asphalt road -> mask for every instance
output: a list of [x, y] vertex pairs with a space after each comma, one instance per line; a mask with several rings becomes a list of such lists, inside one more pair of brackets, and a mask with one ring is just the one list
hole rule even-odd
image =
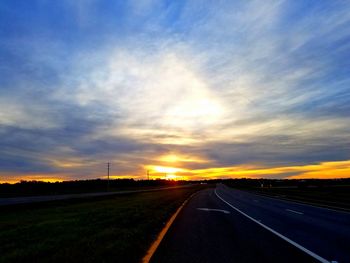
[[218, 262], [222, 263], [229, 262], [328, 262], [334, 261], [339, 262], [350, 262], [350, 213], [338, 211], [292, 202], [275, 199], [229, 188], [223, 185], [219, 185], [214, 189], [208, 189], [199, 192], [187, 203], [176, 219], [153, 256], [150, 262]]
[[70, 194], [52, 195], [38, 196], [20, 197], [0, 198], [0, 207], [3, 206], [34, 203], [45, 202], [62, 200], [75, 199], [79, 199], [95, 197], [99, 197], [116, 195], [136, 193], [155, 191], [167, 190], [187, 187], [194, 186], [192, 185], [184, 185], [182, 186], [166, 187], [162, 187], [152, 188], [140, 190], [127, 190], [108, 192], [94, 192], [90, 193]]

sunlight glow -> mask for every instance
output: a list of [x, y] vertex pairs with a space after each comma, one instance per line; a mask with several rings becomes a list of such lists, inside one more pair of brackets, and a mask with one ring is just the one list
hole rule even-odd
[[176, 180], [183, 179], [185, 178], [181, 175], [177, 175], [180, 173], [183, 173], [187, 171], [186, 169], [174, 167], [165, 166], [153, 165], [148, 165], [144, 167], [146, 170], [150, 172], [150, 178], [153, 179], [163, 179]]
[[[313, 179], [317, 178], [322, 179], [349, 178], [350, 176], [350, 160], [343, 161], [325, 162], [311, 165], [289, 166], [274, 167], [242, 166], [220, 167], [197, 169], [180, 168], [171, 166], [153, 165], [147, 165], [143, 167], [146, 170], [150, 171], [150, 179], [183, 180], [191, 180], [239, 178], [274, 178], [278, 179], [282, 178], [291, 179]], [[75, 180], [74, 175], [61, 177], [63, 176], [59, 174], [44, 174], [20, 175], [6, 175], [2, 174], [1, 176], [0, 183], [15, 183], [24, 180], [30, 181], [33, 180], [49, 182], [53, 182], [67, 180]], [[138, 179], [145, 179], [144, 175], [131, 174], [125, 175], [112, 174], [111, 179], [133, 178]], [[177, 157], [169, 157], [169, 160], [177, 160]], [[107, 179], [104, 175], [102, 178]]]
[[172, 167], [158, 166], [154, 166], [153, 168], [155, 172], [162, 173], [171, 174], [175, 174], [177, 172], [183, 171], [183, 169]]
[[190, 163], [188, 162], [199, 163], [205, 163], [209, 161], [205, 159], [193, 156], [177, 154], [166, 154], [168, 155], [163, 155], [158, 158], [158, 161], [169, 163], [176, 163], [185, 162]]
[[165, 155], [160, 157], [159, 160], [159, 161], [168, 162], [173, 162], [171, 163], [177, 162], [179, 161], [179, 157], [177, 155], [171, 154], [169, 155]]
[[165, 121], [172, 125], [176, 127], [183, 127], [185, 124], [185, 128], [190, 128], [195, 129], [197, 125], [208, 125], [216, 123], [220, 120], [222, 116], [224, 111], [221, 105], [213, 99], [210, 98], [206, 91], [198, 91], [195, 95], [179, 103], [168, 112], [167, 117]]
[[[207, 79], [201, 73], [196, 64], [188, 60], [185, 55], [175, 50], [171, 52], [163, 52], [152, 55], [143, 53], [142, 60], [133, 52], [126, 50], [116, 54], [112, 53], [108, 68], [104, 74], [95, 75], [93, 82], [97, 84], [94, 89], [88, 89], [83, 86], [79, 89], [78, 100], [82, 105], [103, 97], [103, 103], [109, 104], [112, 109], [118, 105], [115, 111], [120, 112], [125, 117], [107, 130], [99, 131], [97, 135], [102, 138], [106, 136], [124, 136], [141, 140], [150, 140], [162, 144], [186, 145], [201, 142], [203, 138], [199, 140], [192, 135], [200, 129], [203, 134], [209, 131], [213, 126], [225, 123], [228, 106], [218, 93], [211, 88]], [[126, 92], [121, 94], [119, 86], [134, 86]], [[100, 77], [105, 75], [110, 76], [107, 80]], [[115, 73], [122, 71], [123, 75], [119, 76]], [[125, 74], [130, 78], [125, 78]]]
[[220, 167], [197, 169], [176, 168], [164, 166], [148, 166], [146, 167], [161, 177], [165, 179], [176, 175], [175, 179], [198, 180], [204, 179], [235, 178], [276, 178], [297, 179], [318, 178], [323, 179], [346, 178], [350, 178], [350, 160], [345, 161], [331, 162], [325, 162], [311, 165], [289, 166], [274, 167], [242, 166]]
[[179, 177], [177, 175], [173, 174], [167, 174], [165, 178], [163, 179], [172, 180], [179, 180]]

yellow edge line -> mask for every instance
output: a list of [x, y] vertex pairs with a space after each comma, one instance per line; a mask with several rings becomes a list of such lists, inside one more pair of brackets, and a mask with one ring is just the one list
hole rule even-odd
[[177, 216], [182, 209], [185, 205], [198, 191], [194, 193], [182, 203], [182, 204], [172, 216], [166, 224], [165, 226], [159, 234], [157, 238], [151, 246], [142, 260], [142, 263], [148, 263], [157, 249], [164, 237], [167, 232]]

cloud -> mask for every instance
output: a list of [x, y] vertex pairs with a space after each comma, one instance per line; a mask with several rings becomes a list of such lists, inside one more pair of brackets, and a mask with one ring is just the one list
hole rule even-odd
[[[39, 175], [49, 173], [67, 178], [92, 178], [103, 174], [104, 163], [109, 160], [118, 167], [115, 175], [140, 176], [147, 165], [163, 166], [159, 156], [184, 156], [193, 161], [173, 163], [183, 169], [209, 169], [213, 167], [275, 167], [303, 165], [350, 159], [347, 149], [350, 145], [349, 68], [350, 5], [340, 1], [329, 3], [308, 4], [291, 1], [218, 1], [178, 1], [171, 3], [148, 1], [130, 1], [123, 3], [110, 3], [77, 1], [72, 3], [64, 1], [52, 7], [46, 3], [36, 3], [39, 11], [32, 10], [24, 16], [18, 16], [20, 11], [6, 12], [3, 17], [14, 22], [10, 31], [3, 30], [0, 34], [0, 57], [5, 62], [0, 67], [0, 153], [5, 172], [13, 174], [34, 172]], [[51, 22], [57, 9], [65, 14], [59, 21]], [[199, 163], [193, 160], [207, 160]]]
[[0, 125], [5, 126], [13, 126], [21, 128], [25, 128], [34, 129], [36, 128], [41, 129], [52, 129], [57, 127], [58, 123], [54, 120], [50, 118], [47, 113], [47, 108], [37, 105], [32, 106], [22, 105], [23, 101], [15, 102], [17, 101], [12, 99], [6, 98], [0, 98]]
[[117, 119], [112, 128], [106, 132], [112, 135], [128, 134], [130, 136], [142, 136], [152, 134], [165, 136], [163, 140], [167, 140], [166, 135], [177, 136], [179, 140], [184, 139], [189, 139], [187, 134], [194, 132], [199, 129], [204, 130], [217, 123], [224, 117], [225, 111], [223, 103], [207, 85], [200, 75], [196, 74], [193, 63], [188, 63], [184, 57], [177, 53], [175, 48], [170, 52], [166, 50], [162, 50], [157, 53], [147, 54], [147, 51], [137, 52], [130, 52], [122, 50], [118, 50], [111, 54], [106, 66], [93, 71], [88, 78], [83, 78], [76, 90], [75, 98], [78, 104], [85, 105], [99, 104], [105, 106], [110, 113], [122, 117]]

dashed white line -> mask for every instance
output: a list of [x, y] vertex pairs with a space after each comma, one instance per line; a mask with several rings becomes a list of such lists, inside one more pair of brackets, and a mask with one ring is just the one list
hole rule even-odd
[[306, 253], [312, 257], [323, 263], [329, 263], [331, 262], [311, 251], [299, 244], [285, 236], [276, 231], [253, 218], [247, 214], [243, 212], [225, 200], [217, 193], [216, 188], [214, 191], [216, 195], [219, 199], [238, 212], [251, 220], [264, 228], [269, 231], [286, 241], [292, 245]]
[[197, 210], [205, 211], [209, 212], [210, 211], [221, 212], [226, 214], [230, 214], [230, 212], [226, 210], [218, 209], [203, 208], [197, 208]]
[[303, 215], [304, 213], [297, 211], [289, 209], [284, 209], [287, 211], [298, 214]]

